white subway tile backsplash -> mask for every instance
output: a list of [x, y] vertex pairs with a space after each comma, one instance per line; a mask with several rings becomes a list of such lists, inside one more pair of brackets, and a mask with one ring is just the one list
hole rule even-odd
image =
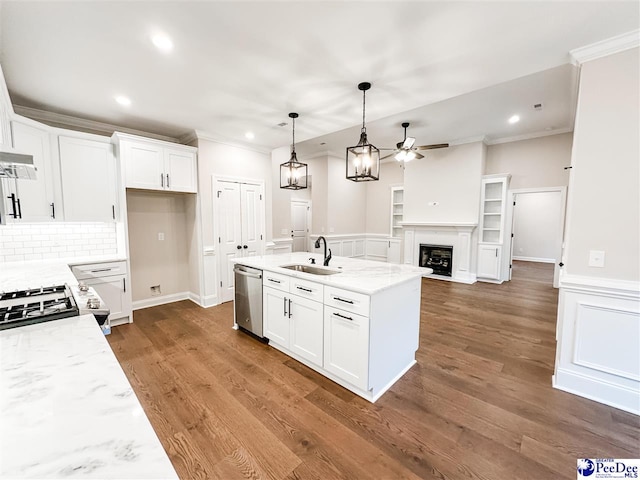
[[57, 223], [53, 224], [30, 224], [8, 225], [0, 227], [0, 263], [7, 262], [43, 259], [82, 257], [117, 253], [117, 237], [115, 224], [99, 223]]

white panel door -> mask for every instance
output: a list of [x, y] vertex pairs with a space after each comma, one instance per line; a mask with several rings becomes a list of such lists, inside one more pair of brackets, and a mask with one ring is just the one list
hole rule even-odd
[[233, 300], [234, 296], [234, 288], [233, 265], [229, 260], [242, 256], [242, 229], [240, 195], [240, 184], [234, 182], [216, 181], [216, 195], [218, 196], [219, 216], [218, 222], [219, 228], [219, 236], [221, 271], [221, 301], [225, 302]]
[[[17, 179], [16, 184], [16, 195], [19, 200], [16, 206], [23, 222], [53, 221], [53, 209], [52, 205], [55, 201], [53, 181], [54, 177], [51, 158], [50, 139], [48, 131], [37, 128], [17, 122], [12, 122], [12, 132], [14, 148], [21, 153], [31, 154], [34, 158], [34, 164], [37, 169], [36, 180]], [[12, 213], [12, 208], [6, 210]]]
[[89, 140], [66, 137], [59, 137], [60, 160], [64, 211], [64, 217], [66, 221], [112, 221], [116, 219], [116, 198], [117, 190], [115, 157], [112, 155], [112, 144]]
[[263, 328], [264, 336], [272, 342], [288, 349], [290, 341], [290, 331], [289, 304], [287, 296], [284, 292], [265, 286], [263, 289]]
[[197, 193], [197, 170], [195, 153], [174, 149], [167, 148], [164, 153], [165, 175], [165, 187], [169, 190], [178, 192]]
[[84, 281], [87, 285], [93, 287], [110, 310], [109, 320], [113, 320], [130, 315], [131, 308], [126, 291], [127, 287], [126, 280], [126, 276], [122, 275], [118, 276], [114, 276], [89, 279]]
[[308, 217], [309, 205], [307, 201], [291, 200], [291, 226], [292, 248], [292, 252], [304, 252], [308, 251]]
[[291, 327], [290, 350], [295, 353], [315, 364], [322, 367], [323, 351], [323, 304], [309, 299], [291, 295], [291, 301], [289, 304]]
[[240, 184], [240, 203], [243, 256], [258, 256], [263, 254], [263, 237], [262, 233], [263, 213], [261, 188], [259, 185], [247, 184]]
[[478, 248], [478, 268], [477, 277], [489, 279], [500, 279], [500, 257], [501, 247], [494, 245], [484, 245], [480, 244]]
[[325, 306], [324, 311], [324, 368], [338, 377], [363, 390], [368, 390], [369, 326], [369, 319], [356, 314]]
[[139, 142], [141, 143], [122, 142], [123, 154], [126, 176], [126, 187], [133, 188], [160, 190], [165, 189], [164, 162], [162, 146]]

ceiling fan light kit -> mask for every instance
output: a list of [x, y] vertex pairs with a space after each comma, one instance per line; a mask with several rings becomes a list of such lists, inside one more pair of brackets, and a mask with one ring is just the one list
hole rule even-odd
[[294, 190], [307, 189], [308, 168], [307, 164], [298, 161], [295, 149], [295, 120], [299, 115], [296, 113], [289, 113], [289, 118], [291, 118], [293, 125], [292, 129], [293, 133], [293, 139], [290, 159], [280, 165], [280, 188], [285, 189]]
[[[427, 150], [443, 148], [447, 148], [450, 144], [437, 144], [418, 146], [414, 146], [415, 142], [415, 138], [411, 137], [407, 137], [407, 129], [411, 123], [405, 122], [401, 124], [404, 129], [404, 137], [403, 141], [396, 144], [396, 148], [394, 152], [382, 158], [382, 160], [392, 157], [399, 162], [408, 162], [414, 159], [420, 159], [425, 157], [421, 154], [416, 151], [418, 150]], [[390, 150], [389, 148], [384, 150]]]
[[366, 181], [374, 181], [379, 179], [380, 163], [380, 153], [379, 149], [369, 142], [366, 134], [365, 117], [365, 99], [366, 91], [371, 88], [370, 82], [363, 82], [358, 85], [358, 89], [363, 92], [363, 122], [359, 141], [356, 146], [346, 147], [346, 178], [355, 182]]

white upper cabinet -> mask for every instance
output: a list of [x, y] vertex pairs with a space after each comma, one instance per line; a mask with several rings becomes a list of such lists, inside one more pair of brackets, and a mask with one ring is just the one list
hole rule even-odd
[[116, 132], [113, 137], [119, 146], [119, 156], [125, 172], [125, 187], [132, 188], [191, 193], [197, 193], [197, 177], [196, 148], [124, 134]]
[[48, 128], [44, 125], [40, 128], [28, 122], [11, 121], [13, 145], [14, 151], [34, 155], [34, 164], [37, 170], [35, 180], [19, 179], [3, 179], [3, 188], [6, 218], [7, 222], [38, 222], [51, 221], [55, 219], [55, 209], [58, 204], [57, 195], [60, 186], [51, 155], [51, 140]]
[[62, 184], [64, 215], [66, 221], [78, 221], [107, 222], [116, 220], [117, 204], [117, 192], [116, 163], [112, 144], [91, 140], [59, 136], [60, 165]]
[[506, 210], [507, 196], [510, 178], [509, 174], [485, 175], [482, 180], [479, 238], [477, 261], [477, 278], [482, 281], [501, 282], [509, 279], [508, 273], [509, 253], [508, 243], [510, 238], [506, 222]]
[[1, 67], [0, 65], [0, 148], [4, 149], [8, 149], [12, 147], [11, 135], [10, 116], [13, 112], [13, 110]]

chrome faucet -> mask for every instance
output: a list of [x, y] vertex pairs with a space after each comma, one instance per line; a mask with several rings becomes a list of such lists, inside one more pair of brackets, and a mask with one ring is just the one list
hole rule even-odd
[[315, 242], [315, 248], [320, 248], [320, 241], [321, 239], [324, 243], [324, 260], [323, 264], [324, 266], [328, 266], [331, 259], [332, 258], [331, 253], [331, 249], [328, 250], [329, 252], [327, 257], [327, 244], [326, 240], [323, 236], [319, 236], [317, 240]]

